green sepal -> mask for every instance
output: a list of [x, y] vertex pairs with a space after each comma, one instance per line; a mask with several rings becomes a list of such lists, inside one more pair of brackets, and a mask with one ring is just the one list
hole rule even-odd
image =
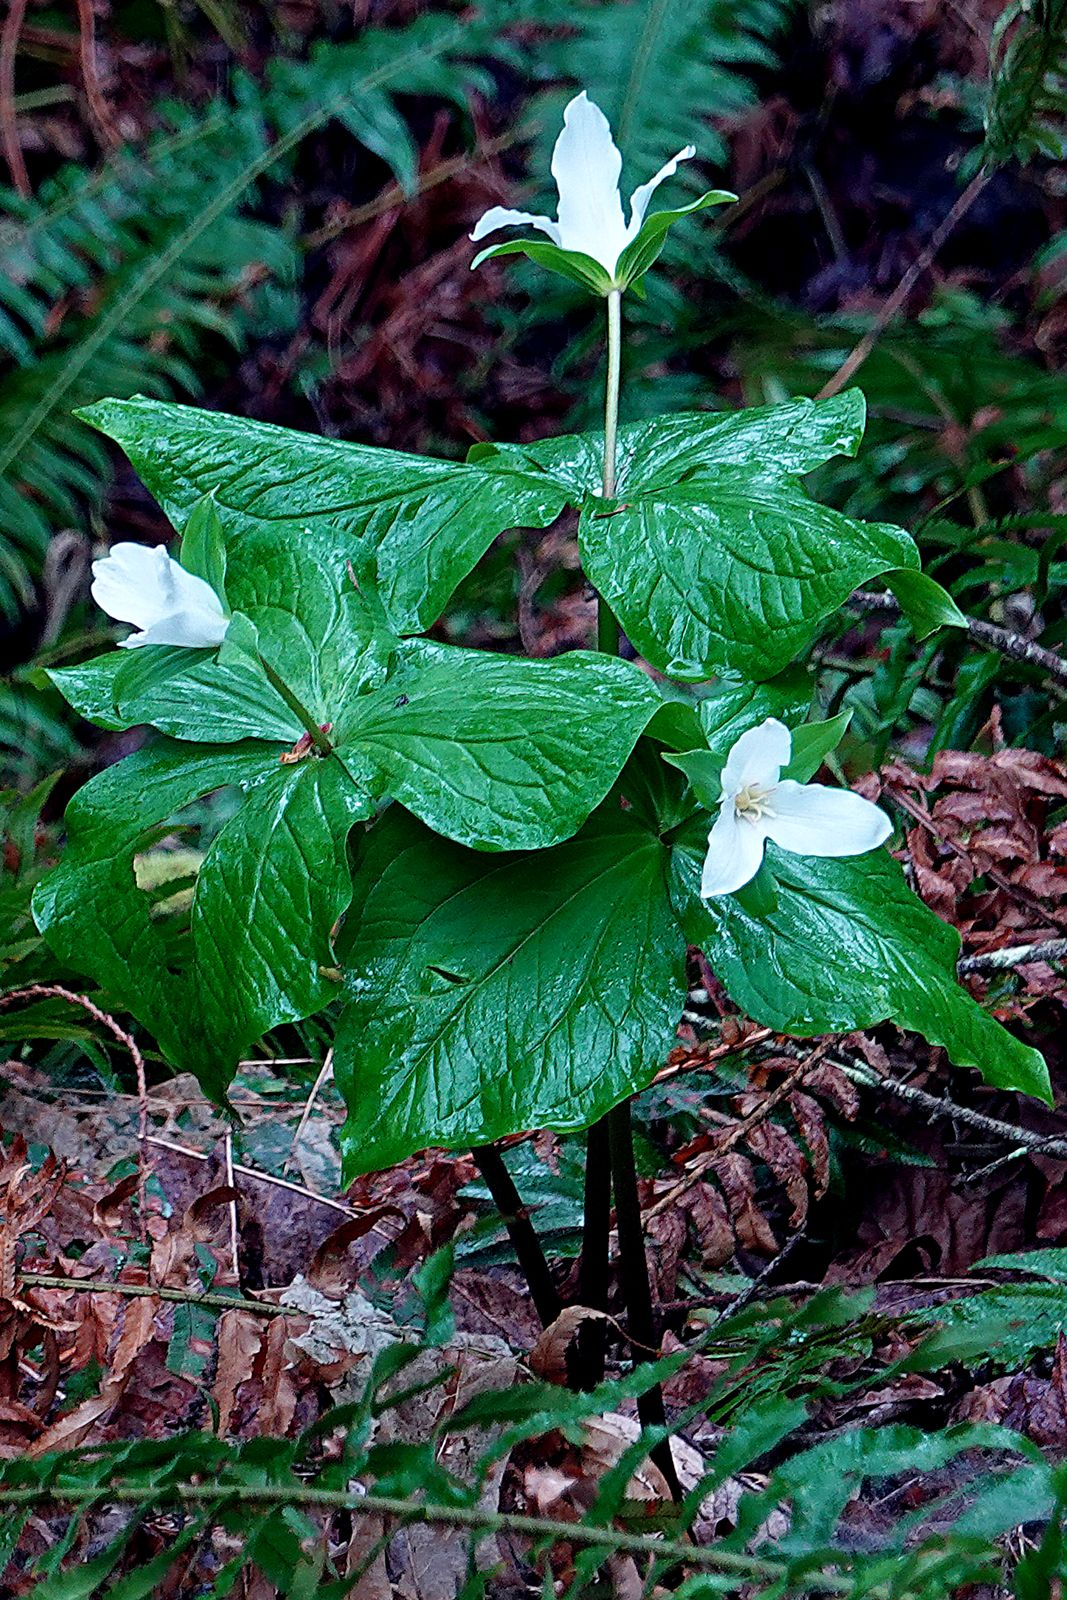
[[686, 206], [658, 211], [648, 215], [636, 237], [622, 252], [616, 265], [615, 275], [616, 285], [623, 288], [634, 287], [653, 264], [663, 249], [669, 228], [678, 220], [713, 206], [737, 201], [738, 196], [730, 191], [710, 190]]
[[721, 778], [724, 762], [722, 758], [708, 749], [697, 749], [681, 752], [663, 752], [662, 760], [684, 773], [694, 794], [699, 802], [710, 810], [717, 805], [721, 796]]
[[852, 712], [848, 710], [840, 713], [829, 720], [803, 723], [791, 730], [792, 743], [790, 760], [782, 770], [781, 777], [806, 784], [819, 769], [827, 755], [837, 746], [851, 722]]
[[226, 551], [225, 534], [213, 492], [209, 492], [193, 505], [182, 534], [179, 553], [180, 563], [186, 570], [207, 582], [228, 613], [226, 594]]
[[606, 296], [617, 286], [601, 264], [582, 252], [565, 250], [551, 242], [533, 239], [517, 239], [487, 247], [478, 253], [471, 264], [472, 271], [489, 259], [517, 254], [525, 255], [538, 265], [563, 276], [600, 297]]

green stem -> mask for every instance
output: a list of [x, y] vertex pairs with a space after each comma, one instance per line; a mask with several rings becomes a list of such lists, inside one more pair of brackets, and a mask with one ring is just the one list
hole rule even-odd
[[621, 290], [613, 289], [607, 297], [607, 376], [606, 380], [603, 479], [603, 494], [606, 499], [615, 495], [616, 478], [617, 437], [621, 372]]
[[260, 653], [258, 658], [268, 680], [305, 729], [314, 744], [323, 756], [332, 754], [333, 746], [312, 714], [303, 704], [287, 684], [264, 657]]
[[[308, 1485], [219, 1484], [209, 1483], [110, 1484], [74, 1485], [55, 1484], [0, 1488], [0, 1512], [13, 1507], [52, 1504], [75, 1506], [105, 1504], [206, 1506], [216, 1514], [223, 1505], [274, 1507], [287, 1506], [346, 1511], [358, 1515], [397, 1517], [405, 1522], [466, 1528], [483, 1533], [512, 1533], [543, 1541], [552, 1539], [611, 1553], [626, 1552], [659, 1560], [683, 1560], [694, 1569], [726, 1572], [751, 1580], [784, 1578], [787, 1564], [779, 1559], [723, 1550], [715, 1546], [700, 1547], [652, 1534], [630, 1533], [616, 1528], [563, 1522], [537, 1516], [492, 1511], [475, 1506], [413, 1501], [347, 1489], [331, 1490]], [[807, 1577], [813, 1589], [827, 1593], [852, 1594], [855, 1586], [846, 1575], [823, 1570]]]
[[[608, 1301], [611, 1194], [611, 1170], [607, 1118], [600, 1118], [587, 1132], [583, 1233], [579, 1280], [579, 1303], [596, 1310], [606, 1310]], [[607, 298], [607, 369], [604, 412], [604, 451], [602, 471], [602, 491], [605, 498], [613, 497], [616, 482], [618, 421], [621, 375], [621, 290], [612, 290]], [[592, 1388], [603, 1378], [604, 1369], [605, 1328], [600, 1321], [590, 1321], [581, 1329], [577, 1341], [580, 1387]], [[597, 615], [597, 649], [605, 654], [618, 655], [620, 629], [606, 600], [599, 597]]]

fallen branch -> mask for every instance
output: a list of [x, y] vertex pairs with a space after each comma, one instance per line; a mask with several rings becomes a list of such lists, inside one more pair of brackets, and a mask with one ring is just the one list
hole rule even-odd
[[113, 1294], [135, 1298], [152, 1298], [184, 1304], [205, 1306], [221, 1310], [242, 1310], [269, 1317], [294, 1314], [292, 1308], [232, 1295], [193, 1292], [151, 1285], [92, 1279], [80, 1279], [58, 1275], [27, 1272], [19, 1274], [19, 1283], [24, 1288], [45, 1288], [62, 1289], [95, 1294]]
[[[966, 617], [966, 624], [969, 637], [1012, 660], [1039, 668], [1059, 684], [1067, 688], [1067, 662], [1057, 653], [1007, 629], [974, 617]], [[864, 611], [897, 614], [901, 608], [893, 594], [856, 590], [846, 603], [850, 606]]]
[[1034, 942], [1030, 944], [1005, 947], [991, 951], [961, 957], [957, 964], [957, 972], [961, 975], [994, 973], [1033, 963], [1052, 963], [1067, 960], [1067, 937]]

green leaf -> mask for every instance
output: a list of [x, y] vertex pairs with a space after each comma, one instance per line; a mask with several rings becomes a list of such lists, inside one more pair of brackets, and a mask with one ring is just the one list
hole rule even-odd
[[967, 629], [967, 619], [949, 593], [932, 578], [920, 571], [901, 569], [887, 572], [885, 576], [887, 585], [897, 599], [916, 637], [922, 639], [943, 625]]
[[[210, 1092], [221, 1093], [239, 1056], [268, 1028], [309, 1015], [333, 998], [331, 930], [351, 895], [344, 845], [352, 823], [370, 810], [337, 761], [311, 757], [293, 766], [279, 766], [277, 748], [254, 743], [200, 749], [160, 741], [101, 773], [77, 793], [67, 810], [68, 843], [59, 865], [37, 886], [32, 907], [39, 927], [56, 954], [106, 988], [115, 1006], [127, 1009], [152, 1029], [169, 1060], [196, 1073]], [[148, 895], [138, 888], [133, 864], [153, 829], [192, 801], [225, 784], [242, 789], [246, 803], [217, 835], [201, 867], [192, 898], [188, 960], [181, 970], [173, 970], [174, 946]]]
[[821, 402], [806, 400], [713, 416], [684, 414], [620, 430], [616, 495], [608, 504], [599, 495], [604, 439], [594, 434], [524, 446], [501, 446], [478, 460], [526, 476], [539, 469], [559, 483], [582, 508], [579, 539], [585, 569], [639, 651], [658, 669], [680, 680], [702, 680], [723, 669], [760, 679], [774, 675], [812, 639], [819, 625], [857, 586], [892, 570], [918, 568], [918, 551], [907, 532], [887, 525], [860, 523], [809, 499], [798, 478], [839, 453], [855, 454], [862, 436], [865, 402], [857, 390]]
[[176, 739], [223, 742], [251, 737], [279, 742], [274, 761], [301, 738], [305, 726], [265, 676], [258, 657], [266, 658], [318, 724], [331, 727], [328, 737], [351, 780], [369, 800], [398, 799], [436, 830], [473, 847], [492, 850], [537, 848], [561, 842], [577, 830], [610, 789], [644, 728], [663, 703], [658, 690], [635, 665], [592, 652], [576, 652], [548, 661], [535, 661], [416, 640], [400, 642], [380, 630], [363, 596], [313, 560], [296, 560], [286, 548], [266, 553], [249, 579], [248, 614], [236, 613], [220, 653], [149, 647], [111, 655], [80, 669], [69, 687], [88, 712], [105, 712], [112, 727], [148, 723]]
[[714, 476], [656, 492], [623, 490], [610, 509], [583, 509], [578, 538], [586, 573], [613, 611], [635, 648], [657, 669], [682, 681], [699, 681], [724, 670], [762, 679], [780, 671], [809, 643], [823, 619], [837, 610], [853, 589], [892, 568], [918, 565], [919, 556], [909, 534], [887, 525], [861, 524], [811, 500], [799, 485], [769, 469], [759, 475], [749, 466], [723, 466]]
[[256, 572], [264, 556], [276, 565], [278, 551], [288, 548], [294, 569], [308, 554], [343, 573], [346, 561], [375, 580], [391, 626], [400, 633], [420, 632], [437, 618], [453, 591], [501, 531], [514, 526], [543, 527], [556, 518], [567, 498], [547, 476], [487, 472], [477, 467], [323, 438], [241, 418], [141, 398], [128, 401], [104, 400], [78, 414], [118, 442], [179, 530], [203, 495], [212, 491], [228, 538], [228, 599], [234, 610], [248, 611], [258, 591]]
[[226, 551], [224, 530], [212, 495], [206, 494], [193, 506], [185, 526], [180, 547], [180, 561], [186, 570], [204, 579], [225, 604], [226, 594]]
[[882, 850], [841, 860], [802, 858], [768, 844], [767, 859], [775, 881], [778, 905], [770, 914], [754, 914], [735, 895], [701, 901], [699, 881], [706, 828], [695, 823], [674, 855], [677, 901], [688, 939], [704, 949], [710, 964], [735, 1001], [754, 1019], [781, 1032], [805, 1036], [867, 1028], [889, 1019], [943, 1047], [957, 1067], [975, 1066], [989, 1083], [1050, 1100], [1048, 1072], [1041, 1055], [1010, 1035], [954, 979], [960, 941], [957, 931], [941, 921], [907, 888], [900, 865]]
[[335, 1042], [335, 1071], [350, 1112], [342, 1140], [347, 1174], [381, 1169], [428, 1145], [463, 1148], [528, 1128], [579, 1129], [649, 1082], [671, 1044], [684, 996], [684, 947], [669, 904], [666, 879], [667, 850], [653, 832], [609, 801], [573, 840], [536, 856], [487, 857], [444, 843], [397, 809], [372, 829], [354, 881], [354, 911], [340, 938], [349, 1002]]
[[558, 843], [576, 831], [606, 794], [661, 700], [650, 680], [633, 665], [591, 652], [576, 652], [545, 662], [496, 655], [418, 640], [399, 647], [396, 669], [381, 689], [353, 699], [337, 711], [333, 738], [354, 780], [379, 796], [388, 793], [437, 831], [480, 850], [530, 849]]

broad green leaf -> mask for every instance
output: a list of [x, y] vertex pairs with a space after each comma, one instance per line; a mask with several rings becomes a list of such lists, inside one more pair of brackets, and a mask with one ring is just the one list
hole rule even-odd
[[[176, 739], [221, 742], [253, 738], [278, 741], [275, 762], [302, 737], [304, 725], [285, 697], [292, 690], [316, 725], [326, 728], [339, 760], [370, 803], [396, 797], [437, 831], [473, 847], [492, 850], [538, 848], [557, 843], [575, 832], [607, 793], [648, 722], [663, 704], [658, 690], [637, 666], [590, 651], [541, 662], [415, 640], [400, 642], [380, 629], [369, 606], [346, 578], [284, 548], [266, 552], [254, 573], [243, 577], [244, 602], [219, 653], [148, 647], [104, 657], [55, 680], [87, 713], [116, 727], [147, 723]], [[284, 692], [266, 679], [260, 657], [284, 680]]]
[[[749, 466], [762, 470], [772, 458], [779, 472], [801, 476], [837, 454], [855, 455], [864, 432], [865, 404], [861, 391], [853, 388], [823, 403], [801, 398], [778, 405], [712, 413], [678, 413], [624, 426], [619, 431], [617, 450], [617, 496], [623, 500], [631, 491], [651, 493], [713, 476], [724, 466]], [[479, 444], [470, 451], [470, 459], [493, 469], [525, 476], [542, 472], [567, 489], [574, 504], [600, 494], [603, 464], [603, 433], [556, 437], [525, 445]]]
[[343, 572], [346, 562], [375, 579], [391, 626], [400, 633], [420, 632], [438, 617], [453, 590], [501, 531], [514, 526], [543, 527], [556, 518], [567, 496], [547, 476], [487, 472], [475, 465], [450, 462], [328, 439], [241, 418], [143, 399], [101, 401], [78, 414], [119, 443], [177, 528], [182, 529], [200, 497], [212, 491], [228, 538], [228, 599], [234, 610], [246, 610], [259, 562], [287, 546], [296, 565], [307, 552]]
[[805, 1036], [867, 1028], [889, 1019], [944, 1048], [957, 1067], [975, 1066], [989, 1083], [1050, 1099], [1048, 1071], [1040, 1054], [1013, 1037], [958, 984], [954, 974], [961, 941], [957, 932], [934, 915], [907, 887], [899, 864], [883, 850], [840, 860], [799, 857], [768, 843], [767, 857], [778, 900], [772, 913], [756, 915], [734, 895], [702, 902], [698, 892], [705, 831], [695, 823], [674, 855], [677, 901], [688, 939], [703, 949], [713, 970], [742, 1009], [756, 1020], [783, 1032]]
[[[539, 469], [565, 488], [581, 509], [579, 540], [585, 569], [637, 648], [655, 667], [676, 678], [700, 681], [723, 669], [756, 678], [770, 677], [807, 645], [821, 622], [858, 586], [877, 576], [920, 565], [911, 536], [896, 527], [858, 522], [809, 499], [798, 478], [838, 453], [855, 453], [862, 435], [865, 403], [857, 390], [822, 402], [801, 400], [734, 413], [660, 418], [620, 431], [616, 494], [610, 503], [600, 497], [603, 437], [595, 434], [478, 451], [479, 463], [527, 476]], [[925, 626], [946, 618], [935, 605], [930, 586], [901, 585]]]
[[639, 652], [658, 669], [682, 681], [698, 681], [725, 670], [760, 679], [779, 672], [809, 643], [823, 619], [838, 609], [856, 587], [892, 569], [918, 565], [919, 555], [908, 533], [892, 526], [859, 523], [810, 499], [799, 485], [769, 470], [758, 476], [751, 467], [724, 466], [713, 476], [655, 492], [621, 490], [611, 506], [584, 507], [578, 537], [586, 572]]
[[662, 702], [650, 680], [631, 664], [590, 652], [576, 652], [548, 661], [531, 661], [417, 640], [400, 645], [395, 669], [383, 687], [339, 707], [332, 737], [354, 780], [378, 796], [391, 795], [438, 832], [479, 849], [528, 849], [558, 843], [575, 832], [611, 787], [639, 736]]
[[579, 1129], [649, 1082], [671, 1044], [684, 996], [684, 947], [666, 892], [667, 849], [653, 832], [609, 801], [574, 839], [545, 853], [489, 857], [443, 843], [398, 809], [389, 812], [370, 833], [355, 879], [352, 911], [339, 942], [349, 1002], [337, 1030], [334, 1070], [350, 1111], [342, 1138], [347, 1174], [383, 1168], [428, 1145], [463, 1148], [528, 1128]]
[[[37, 924], [56, 953], [104, 987], [115, 1004], [130, 1011], [152, 1029], [169, 1060], [195, 1072], [211, 1093], [221, 1093], [240, 1054], [269, 1027], [309, 1015], [333, 998], [331, 931], [352, 893], [344, 845], [353, 822], [370, 811], [337, 760], [311, 757], [291, 766], [279, 766], [277, 747], [260, 743], [199, 749], [163, 742], [141, 749], [95, 778], [76, 795], [67, 812], [68, 842], [60, 863], [38, 886], [33, 904]], [[174, 971], [174, 946], [148, 895], [136, 885], [135, 859], [161, 824], [198, 797], [227, 784], [244, 791], [245, 804], [217, 835], [201, 867], [192, 897], [188, 959]]]

